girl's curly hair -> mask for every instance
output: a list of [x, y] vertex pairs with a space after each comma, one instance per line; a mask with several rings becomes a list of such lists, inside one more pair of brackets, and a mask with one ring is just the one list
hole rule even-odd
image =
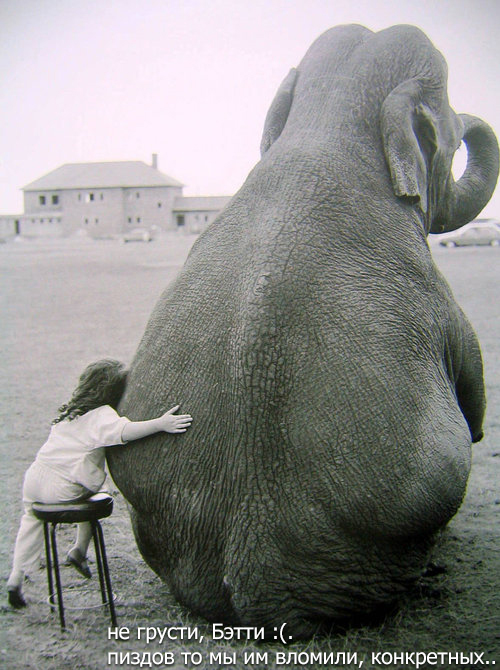
[[103, 359], [87, 366], [79, 378], [79, 382], [69, 402], [59, 408], [59, 416], [51, 422], [55, 424], [65, 419], [71, 420], [103, 405], [109, 405], [116, 409], [125, 389], [127, 374], [123, 363], [112, 359]]

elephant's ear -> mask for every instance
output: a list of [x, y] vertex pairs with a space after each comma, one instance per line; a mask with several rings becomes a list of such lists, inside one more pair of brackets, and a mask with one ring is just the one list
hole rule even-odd
[[418, 203], [422, 211], [426, 214], [429, 206], [428, 197], [433, 161], [438, 148], [437, 127], [430, 109], [421, 101], [422, 97], [421, 84], [416, 80], [408, 80], [399, 85], [388, 95], [383, 104], [381, 115], [381, 128], [385, 154], [390, 171], [394, 191], [397, 196], [406, 198], [414, 203]]
[[261, 157], [279, 137], [286, 123], [293, 99], [293, 94], [298, 74], [296, 69], [292, 68], [281, 84], [278, 90], [267, 114], [260, 146]]

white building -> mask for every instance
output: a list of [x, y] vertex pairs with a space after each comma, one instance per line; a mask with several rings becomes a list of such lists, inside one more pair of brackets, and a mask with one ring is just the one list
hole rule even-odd
[[16, 235], [31, 236], [68, 236], [82, 230], [94, 238], [117, 237], [134, 228], [170, 230], [182, 227], [190, 232], [198, 233], [211, 222], [230, 198], [212, 197], [184, 198], [182, 194], [183, 184], [158, 170], [156, 153], [151, 165], [138, 161], [130, 161], [66, 164], [38, 179], [24, 187], [24, 213], [20, 215], [0, 215], [0, 236]]
[[179, 197], [174, 200], [173, 212], [175, 227], [183, 227], [191, 233], [200, 233], [213, 221], [223, 208], [224, 208], [232, 198], [227, 196], [202, 196], [194, 197]]

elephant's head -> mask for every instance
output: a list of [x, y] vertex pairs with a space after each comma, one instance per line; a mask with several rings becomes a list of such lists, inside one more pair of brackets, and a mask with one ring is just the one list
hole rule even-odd
[[[263, 156], [281, 136], [300, 131], [301, 139], [315, 138], [314, 128], [321, 129], [324, 141], [338, 129], [362, 142], [371, 143], [383, 149], [395, 196], [416, 207], [421, 214], [427, 234], [451, 231], [472, 220], [488, 202], [495, 188], [499, 166], [498, 145], [494, 133], [484, 121], [466, 114], [456, 115], [449, 105], [446, 88], [447, 68], [444, 59], [422, 32], [410, 26], [397, 26], [375, 34], [359, 26], [341, 26], [325, 33], [313, 44], [297, 69], [292, 69], [281, 85], [267, 115], [261, 146]], [[451, 171], [453, 157], [463, 140], [468, 150], [467, 168], [456, 184]]]
[[[465, 114], [456, 115], [448, 105], [447, 98], [443, 96], [440, 108], [432, 109], [424, 95], [424, 89], [418, 81], [411, 80], [403, 83], [390, 93], [383, 105], [381, 117], [381, 126], [385, 152], [390, 170], [395, 194], [416, 203], [425, 217], [427, 231], [433, 233], [449, 232], [458, 228], [475, 218], [488, 202], [495, 188], [499, 166], [498, 145], [492, 129], [481, 119]], [[469, 150], [466, 171], [456, 183], [451, 170], [454, 155], [463, 140]]]

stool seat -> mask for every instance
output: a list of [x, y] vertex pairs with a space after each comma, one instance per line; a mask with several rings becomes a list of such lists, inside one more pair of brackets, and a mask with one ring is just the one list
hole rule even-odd
[[48, 504], [35, 501], [32, 505], [33, 514], [40, 520], [52, 523], [77, 523], [85, 521], [91, 521], [105, 518], [111, 515], [113, 508], [113, 498], [107, 494], [101, 493], [97, 493], [90, 497], [79, 502], [75, 502]]

